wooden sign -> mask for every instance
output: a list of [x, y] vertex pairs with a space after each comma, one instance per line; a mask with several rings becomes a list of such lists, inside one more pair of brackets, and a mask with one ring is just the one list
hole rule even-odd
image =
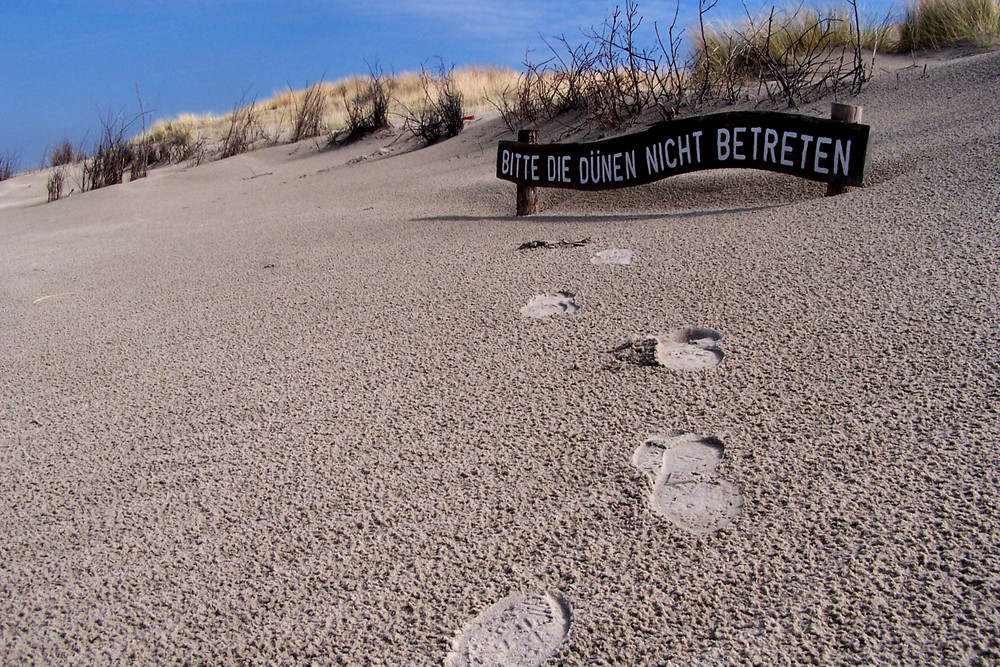
[[868, 146], [869, 127], [861, 124], [777, 112], [731, 112], [689, 118], [657, 124], [642, 132], [592, 143], [548, 144], [500, 141], [497, 155], [497, 177], [527, 187], [548, 187], [593, 190], [611, 189], [642, 185], [680, 174], [710, 169], [747, 168], [767, 170], [833, 184], [862, 186]]

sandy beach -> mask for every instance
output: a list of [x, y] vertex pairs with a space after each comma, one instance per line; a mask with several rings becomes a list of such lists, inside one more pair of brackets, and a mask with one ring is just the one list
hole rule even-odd
[[[945, 60], [881, 75], [856, 99], [873, 131], [866, 187], [826, 199], [825, 185], [757, 171], [713, 171], [607, 193], [544, 190], [537, 216], [514, 218], [514, 185], [495, 178], [496, 141], [510, 136], [497, 117], [479, 118], [454, 139], [415, 151], [389, 133], [331, 151], [306, 140], [201, 165], [158, 168], [142, 180], [45, 203], [45, 172], [0, 182], [0, 660], [5, 664], [240, 664], [435, 665], [493, 663], [461, 656], [479, 615], [507, 599], [564, 614], [547, 665], [985, 665], [1000, 662], [1000, 234], [1000, 53]], [[667, 458], [679, 434], [703, 436], [713, 458], [695, 473], [738, 496], [734, 517], [700, 533], [665, 516], [666, 476], [632, 458], [649, 441]], [[664, 336], [684, 326], [717, 331], [718, 365], [681, 369], [636, 364], [611, 353], [629, 337]], [[588, 239], [587, 245], [517, 250], [528, 240]], [[558, 313], [534, 317], [528, 304], [549, 294]], [[632, 263], [591, 261], [610, 250], [631, 250]], [[827, 118], [830, 98], [799, 111]]]

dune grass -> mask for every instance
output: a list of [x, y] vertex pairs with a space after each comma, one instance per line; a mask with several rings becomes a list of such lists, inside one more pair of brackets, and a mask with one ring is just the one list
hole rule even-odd
[[854, 16], [847, 6], [824, 8], [798, 6], [789, 8], [776, 8], [766, 14], [731, 23], [710, 23], [694, 37], [696, 59], [707, 58], [712, 68], [721, 69], [724, 63], [744, 69], [751, 73], [762, 68], [764, 59], [786, 67], [802, 56], [842, 48], [859, 48], [867, 50], [881, 50], [893, 41], [895, 29], [887, 23], [878, 24], [869, 19]]
[[203, 147], [203, 142], [198, 135], [198, 128], [206, 126], [212, 118], [185, 114], [176, 119], [158, 122], [146, 133], [140, 136], [139, 141], [146, 141], [150, 148], [150, 163], [155, 164], [177, 163], [198, 157]]
[[[366, 104], [371, 96], [371, 77], [351, 76], [332, 82], [318, 82], [299, 90], [287, 89], [275, 92], [269, 99], [254, 102], [252, 115], [246, 112], [251, 106], [238, 102], [232, 112], [220, 115], [187, 115], [157, 122], [144, 136], [162, 148], [157, 154], [165, 157], [162, 161], [178, 162], [209, 151], [221, 142], [225, 156], [238, 153], [237, 145], [243, 143], [247, 149], [260, 144], [274, 144], [339, 134], [349, 135], [356, 125], [357, 108]], [[452, 85], [461, 96], [466, 107], [474, 112], [486, 106], [517, 79], [517, 73], [508, 68], [471, 66], [451, 70]], [[428, 102], [425, 89], [427, 73], [404, 73], [379, 77], [388, 95], [384, 118], [402, 125], [407, 118], [424, 110]], [[380, 130], [383, 125], [380, 117], [376, 124]]]
[[729, 102], [735, 102], [747, 85], [766, 91], [772, 102], [782, 100], [790, 107], [842, 87], [857, 94], [870, 77], [873, 64], [865, 54], [894, 49], [898, 29], [887, 20], [878, 22], [863, 15], [856, 2], [848, 0], [843, 4], [825, 6], [790, 5], [773, 7], [767, 12], [756, 16], [748, 13], [742, 20], [715, 24], [702, 16], [694, 36], [694, 55], [688, 67], [701, 98], [714, 91]]
[[915, 0], [907, 9], [905, 18], [900, 27], [898, 50], [902, 52], [924, 49], [935, 49], [960, 46], [971, 46], [988, 49], [1000, 47], [1000, 0]]
[[818, 48], [857, 47], [864, 50], [885, 53], [905, 53], [913, 51], [963, 46], [994, 48], [1000, 47], [1000, 0], [911, 0], [901, 20], [883, 19], [854, 15], [852, 3], [821, 6], [795, 5], [777, 6], [770, 13], [733, 22], [707, 24], [703, 35], [697, 30], [694, 38], [696, 52], [716, 62], [726, 60], [729, 53], [766, 53], [777, 62], [784, 62], [798, 54], [812, 52]]

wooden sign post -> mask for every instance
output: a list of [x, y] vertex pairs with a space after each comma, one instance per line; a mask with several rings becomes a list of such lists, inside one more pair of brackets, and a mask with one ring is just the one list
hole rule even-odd
[[[863, 108], [859, 106], [855, 106], [837, 103], [836, 102], [831, 104], [831, 119], [835, 121], [849, 123], [860, 123], [862, 118]], [[827, 187], [827, 196], [833, 196], [845, 193], [848, 185], [839, 183], [829, 183]]]
[[680, 174], [718, 168], [750, 168], [778, 172], [840, 186], [862, 186], [868, 146], [869, 127], [855, 122], [772, 112], [731, 112], [689, 118], [657, 124], [642, 132], [597, 142], [581, 144], [539, 144], [536, 130], [521, 130], [518, 142], [500, 141], [497, 155], [497, 177], [518, 184], [517, 213], [525, 216], [535, 211], [536, 188], [541, 187], [599, 190], [638, 186]]

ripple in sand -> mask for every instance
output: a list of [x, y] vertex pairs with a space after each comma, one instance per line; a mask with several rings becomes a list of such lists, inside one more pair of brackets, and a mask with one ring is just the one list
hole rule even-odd
[[633, 456], [633, 464], [653, 483], [650, 504], [653, 511], [691, 533], [707, 533], [717, 531], [733, 522], [742, 512], [743, 498], [739, 487], [728, 481], [715, 478], [716, 470], [724, 457], [724, 444], [716, 438], [692, 434], [674, 434], [666, 436], [652, 436], [637, 449]]
[[619, 360], [645, 366], [660, 366], [676, 370], [702, 370], [714, 367], [720, 364], [724, 356], [720, 343], [723, 337], [721, 333], [711, 329], [696, 327], [683, 327], [665, 335], [632, 337], [611, 351]]
[[568, 292], [558, 292], [553, 294], [536, 296], [520, 310], [521, 314], [528, 317], [541, 318], [562, 314], [574, 314], [581, 308], [573, 300], [575, 294]]
[[602, 250], [590, 259], [591, 263], [602, 265], [630, 265], [634, 260], [634, 251], [627, 249], [616, 249]]
[[542, 664], [555, 653], [568, 634], [571, 623], [570, 608], [565, 600], [555, 595], [536, 593], [529, 594], [517, 593], [494, 604], [468, 625], [453, 642], [454, 648], [445, 661], [447, 667], [484, 666], [536, 667]]

